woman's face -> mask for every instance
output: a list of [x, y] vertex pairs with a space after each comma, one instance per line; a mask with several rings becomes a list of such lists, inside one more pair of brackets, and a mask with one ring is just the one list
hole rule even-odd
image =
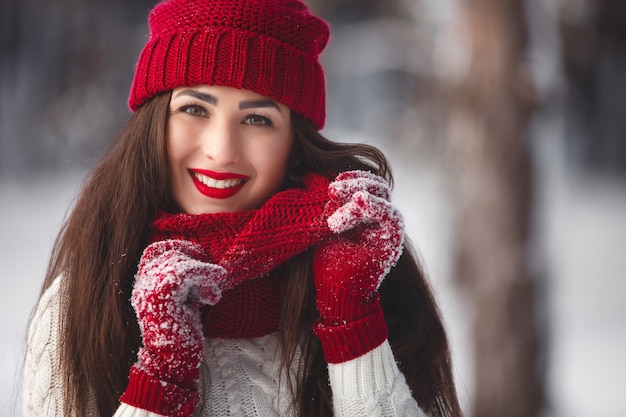
[[271, 99], [249, 91], [227, 87], [202, 85], [202, 86], [176, 88], [172, 94], [167, 125], [167, 147], [173, 196], [180, 209], [189, 214], [232, 212], [258, 208], [280, 189], [284, 180], [293, 140], [290, 109]]

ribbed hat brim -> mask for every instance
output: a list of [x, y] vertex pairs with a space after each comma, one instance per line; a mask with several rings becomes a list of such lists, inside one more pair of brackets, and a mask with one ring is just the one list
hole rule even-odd
[[308, 56], [293, 48], [272, 38], [261, 36], [257, 33], [225, 27], [206, 27], [201, 29], [173, 32], [151, 38], [141, 53], [137, 66], [128, 105], [134, 111], [149, 98], [157, 94], [181, 86], [192, 86], [201, 84], [227, 86], [249, 90], [274, 99], [312, 121], [317, 128], [323, 128], [325, 117], [325, 83], [323, 71], [316, 57]]

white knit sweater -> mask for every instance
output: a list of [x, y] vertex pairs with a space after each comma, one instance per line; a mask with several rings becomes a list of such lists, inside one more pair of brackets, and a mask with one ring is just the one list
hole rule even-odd
[[[290, 409], [291, 399], [289, 390], [281, 385], [279, 364], [280, 354], [277, 335], [272, 334], [264, 337], [253, 339], [210, 339], [205, 344], [205, 357], [201, 369], [200, 391], [203, 396], [195, 416], [288, 416], [293, 414]], [[374, 350], [360, 357], [342, 364], [329, 364], [328, 369], [336, 416], [425, 416], [412, 397], [404, 378], [397, 367], [389, 344], [386, 342]], [[59, 291], [60, 283], [58, 278], [42, 297], [29, 330], [27, 354], [24, 367], [23, 398], [23, 417], [64, 416], [61, 379], [56, 370], [59, 364], [58, 347], [60, 296]], [[114, 417], [157, 417], [152, 413], [122, 404], [116, 412]]]

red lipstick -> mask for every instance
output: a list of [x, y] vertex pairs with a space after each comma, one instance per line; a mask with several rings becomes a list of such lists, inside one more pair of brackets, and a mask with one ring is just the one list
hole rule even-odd
[[221, 199], [226, 199], [236, 194], [245, 184], [249, 177], [243, 175], [231, 173], [217, 172], [209, 170], [199, 169], [188, 169], [190, 175], [194, 184], [200, 193], [210, 198]]

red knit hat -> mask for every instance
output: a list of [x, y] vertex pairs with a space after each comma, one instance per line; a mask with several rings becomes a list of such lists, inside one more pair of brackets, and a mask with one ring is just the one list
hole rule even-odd
[[149, 15], [150, 37], [140, 56], [130, 93], [129, 106], [134, 111], [150, 97], [177, 87], [203, 84], [227, 86], [249, 90], [274, 99], [312, 121], [317, 128], [322, 129], [325, 119], [325, 84], [323, 71], [317, 59], [329, 40], [329, 28], [325, 21], [313, 15], [304, 3], [298, 0], [166, 0], [157, 5]]

